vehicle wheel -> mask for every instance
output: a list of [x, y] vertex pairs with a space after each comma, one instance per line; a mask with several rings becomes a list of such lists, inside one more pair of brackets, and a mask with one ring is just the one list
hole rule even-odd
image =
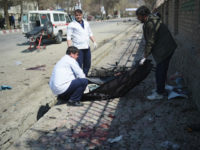
[[51, 22], [47, 22], [45, 25], [45, 30], [46, 30], [48, 35], [52, 35], [53, 31], [53, 26]]
[[62, 41], [62, 33], [60, 31], [55, 38], [57, 44], [60, 44]]

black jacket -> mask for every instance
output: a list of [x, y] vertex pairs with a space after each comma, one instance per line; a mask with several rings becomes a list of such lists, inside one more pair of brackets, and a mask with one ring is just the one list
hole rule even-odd
[[144, 56], [147, 57], [152, 53], [153, 56], [157, 64], [161, 62], [169, 56], [172, 55], [177, 46], [177, 45], [172, 36], [166, 25], [165, 25], [161, 22], [160, 18], [156, 16], [151, 15], [147, 17], [149, 18], [148, 19], [144, 24], [143, 28], [144, 36], [146, 43], [144, 52]]

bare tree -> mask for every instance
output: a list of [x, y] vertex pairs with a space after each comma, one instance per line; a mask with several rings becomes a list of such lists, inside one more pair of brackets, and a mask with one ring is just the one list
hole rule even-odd
[[110, 13], [114, 14], [114, 10], [115, 6], [119, 3], [120, 0], [104, 0], [104, 4], [106, 13], [108, 15]]
[[20, 5], [20, 21], [21, 19], [23, 14], [23, 10], [24, 2], [29, 0], [17, 0], [19, 5]]
[[125, 14], [125, 9], [130, 7], [131, 3], [127, 0], [120, 0], [119, 3], [119, 9], [123, 17]]
[[70, 13], [73, 13], [71, 12], [72, 10], [72, 9], [75, 5], [75, 1], [73, 0], [67, 0], [66, 3], [67, 12]]
[[8, 7], [11, 6], [12, 6], [13, 2], [14, 1], [8, 0], [0, 0], [0, 6], [3, 7], [4, 11], [4, 15], [6, 27], [8, 29], [10, 29], [10, 24], [9, 20]]
[[100, 10], [102, 5], [104, 5], [106, 13], [107, 15], [109, 12], [109, 11], [113, 13], [113, 11], [115, 7], [119, 2], [121, 0], [94, 0], [96, 1], [92, 0], [82, 0], [83, 4], [83, 9], [93, 15], [99, 14], [101, 13]]

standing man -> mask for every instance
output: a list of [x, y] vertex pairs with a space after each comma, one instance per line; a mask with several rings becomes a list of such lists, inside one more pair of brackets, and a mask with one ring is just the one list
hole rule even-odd
[[82, 70], [79, 66], [76, 60], [78, 57], [79, 50], [76, 47], [72, 46], [70, 48], [69, 46], [66, 52], [66, 55], [61, 58], [57, 63], [54, 68], [50, 80], [49, 84], [52, 91], [52, 92], [60, 98], [63, 99], [69, 99], [68, 104], [68, 105], [75, 106], [83, 106], [83, 105], [80, 101], [83, 93], [88, 83], [88, 81], [85, 77], [85, 75]]
[[165, 91], [165, 83], [166, 81], [168, 68], [170, 60], [177, 46], [172, 36], [167, 27], [163, 24], [158, 16], [152, 15], [151, 16], [150, 11], [146, 6], [142, 6], [137, 9], [136, 14], [139, 21], [144, 24], [143, 27], [143, 32], [146, 43], [145, 46], [144, 53], [143, 57], [140, 62], [140, 65], [143, 65], [147, 57], [151, 54], [152, 54], [155, 60], [156, 64], [156, 71], [155, 75], [156, 81], [156, 91], [154, 92], [149, 96], [147, 96], [147, 99], [151, 100], [158, 99], [162, 99], [166, 92]]
[[73, 45], [79, 49], [79, 56], [77, 60], [81, 68], [83, 68], [83, 72], [85, 73], [86, 77], [88, 73], [91, 65], [91, 53], [89, 43], [89, 38], [94, 44], [94, 48], [98, 47], [97, 46], [90, 27], [88, 22], [85, 20], [83, 18], [82, 10], [78, 9], [74, 11], [75, 16], [75, 20], [68, 25], [67, 30], [67, 43], [68, 47]]

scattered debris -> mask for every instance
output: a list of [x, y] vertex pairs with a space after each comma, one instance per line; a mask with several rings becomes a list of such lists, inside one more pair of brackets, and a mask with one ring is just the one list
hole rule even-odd
[[89, 85], [87, 85], [85, 90], [84, 93], [89, 93], [90, 92]]
[[176, 87], [169, 85], [165, 84], [167, 85], [165, 85], [165, 90], [170, 91], [171, 91]]
[[56, 117], [49, 116], [51, 117], [48, 118], [52, 119], [56, 119]]
[[175, 73], [175, 74], [170, 77], [170, 81], [171, 80], [175, 81], [176, 85], [176, 88], [180, 89], [181, 88], [185, 88], [185, 85], [183, 75], [178, 72]]
[[174, 74], [170, 76], [170, 80], [174, 80], [179, 77], [183, 77], [182, 76], [179, 72], [175, 72]]
[[100, 86], [96, 84], [90, 84], [88, 85], [89, 91], [92, 91], [98, 88]]
[[104, 123], [99, 126], [104, 129], [109, 129], [109, 124], [105, 123]]
[[45, 69], [46, 65], [39, 65], [41, 66], [32, 67], [25, 69], [28, 70], [38, 70], [45, 71]]
[[175, 87], [180, 88], [184, 88], [184, 79], [181, 77], [179, 77], [175, 79], [176, 84], [177, 86]]
[[20, 61], [16, 61], [15, 64], [17, 65], [21, 65], [23, 63]]
[[177, 72], [175, 74], [170, 77], [170, 79], [175, 81], [176, 85], [174, 86], [166, 85], [165, 88], [167, 90], [168, 94], [168, 99], [179, 98], [184, 98], [188, 99], [188, 94], [189, 96], [187, 89], [186, 91], [186, 87], [184, 83], [184, 80], [181, 74]]
[[12, 87], [7, 85], [1, 85], [0, 90], [0, 91], [3, 90], [7, 90], [8, 88], [8, 90], [12, 89]]
[[108, 133], [107, 129], [106, 128], [102, 128], [102, 126], [100, 126], [96, 128], [92, 127], [92, 128], [90, 127], [82, 128], [81, 131], [77, 132], [79, 133], [75, 133], [71, 136], [74, 138], [79, 139], [86, 138], [84, 139], [89, 139], [93, 138], [97, 139], [101, 141], [105, 141], [107, 137]]
[[184, 98], [188, 99], [188, 95], [184, 94], [186, 93], [181, 93], [184, 91], [177, 92], [173, 91], [170, 91], [168, 95], [168, 99], [179, 98]]
[[56, 108], [56, 110], [58, 110], [59, 112], [63, 111], [59, 108]]
[[154, 121], [155, 120], [151, 117], [149, 117], [148, 120], [150, 122]]
[[120, 136], [113, 138], [109, 138], [107, 141], [110, 143], [119, 142], [122, 138], [123, 136], [121, 134]]
[[160, 146], [167, 149], [172, 150], [180, 150], [180, 146], [178, 144], [174, 144], [174, 143], [169, 141], [165, 141], [161, 143]]
[[111, 114], [110, 114], [107, 116], [113, 119], [115, 118], [115, 116]]
[[196, 131], [199, 132], [200, 130], [200, 124], [192, 124], [187, 127], [187, 131], [190, 132]]

